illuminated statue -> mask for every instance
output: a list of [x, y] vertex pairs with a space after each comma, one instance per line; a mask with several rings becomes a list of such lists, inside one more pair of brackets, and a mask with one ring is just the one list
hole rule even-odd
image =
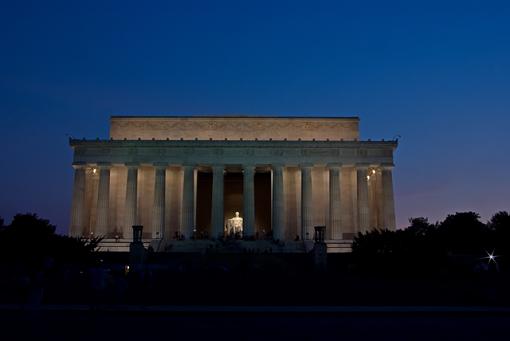
[[235, 212], [235, 217], [232, 218], [227, 220], [227, 234], [232, 235], [242, 236], [243, 230], [243, 220], [244, 219], [239, 216], [239, 212]]

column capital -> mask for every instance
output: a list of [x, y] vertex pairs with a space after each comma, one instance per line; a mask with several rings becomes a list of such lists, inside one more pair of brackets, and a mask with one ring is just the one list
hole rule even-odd
[[243, 170], [247, 170], [248, 169], [253, 170], [257, 167], [256, 166], [255, 164], [243, 164], [242, 167]]
[[125, 162], [124, 165], [129, 168], [137, 168], [141, 165], [139, 163], [135, 162]]
[[225, 172], [225, 165], [223, 164], [213, 164], [215, 165], [211, 165], [211, 170], [212, 168], [213, 173], [218, 172]]
[[153, 167], [161, 169], [166, 169], [168, 167], [168, 163], [164, 162], [155, 162], [154, 164], [153, 162]]
[[257, 167], [253, 164], [243, 164], [242, 167], [242, 172], [243, 174], [247, 174], [251, 176], [255, 174], [256, 168]]
[[112, 166], [113, 165], [109, 162], [98, 162], [96, 165], [97, 168], [101, 170], [102, 169], [110, 169]]
[[384, 170], [392, 170], [394, 168], [394, 164], [392, 163], [381, 163], [379, 167]]
[[327, 166], [329, 169], [338, 169], [342, 167], [343, 165], [343, 164], [339, 162], [337, 163], [328, 163]]
[[301, 163], [303, 164], [299, 164], [299, 168], [303, 169], [304, 168], [313, 168], [314, 164], [312, 163]]
[[74, 162], [72, 165], [73, 169], [77, 170], [80, 169], [85, 169], [88, 165], [84, 162]]

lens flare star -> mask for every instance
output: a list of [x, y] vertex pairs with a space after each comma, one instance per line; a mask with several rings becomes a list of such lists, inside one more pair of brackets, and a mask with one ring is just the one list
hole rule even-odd
[[493, 250], [490, 254], [488, 251], [484, 251], [488, 254], [487, 255], [486, 257], [482, 257], [482, 259], [488, 259], [488, 264], [492, 263], [490, 262], [495, 262], [493, 263], [497, 264], [496, 260], [497, 256], [498, 258], [499, 256], [494, 255], [495, 250]]

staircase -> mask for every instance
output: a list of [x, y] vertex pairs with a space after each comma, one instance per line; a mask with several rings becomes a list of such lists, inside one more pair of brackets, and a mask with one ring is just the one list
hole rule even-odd
[[254, 252], [259, 253], [301, 253], [305, 252], [302, 242], [288, 241], [284, 243], [277, 244], [272, 241], [266, 240], [256, 240], [252, 241], [236, 240], [219, 241], [203, 240], [153, 240], [150, 244], [156, 252], [182, 252], [203, 253], [208, 252], [231, 253]]
[[325, 240], [325, 241], [327, 245], [327, 252], [330, 253], [348, 253], [352, 252], [352, 240]]
[[[206, 240], [184, 240], [180, 241], [170, 240], [143, 240], [144, 248], [147, 248], [151, 245], [155, 252], [195, 252], [202, 253], [207, 251], [234, 252], [242, 252], [246, 250], [254, 250], [258, 252], [291, 253], [303, 253], [310, 252], [313, 248], [313, 241], [287, 241], [281, 245], [277, 245], [270, 241], [263, 240], [253, 241], [236, 241], [230, 244], [226, 243], [221, 245], [214, 241]], [[98, 250], [102, 252], [129, 252], [130, 239], [103, 239], [98, 245]], [[348, 253], [352, 252], [352, 240], [326, 240], [327, 248], [327, 253]]]
[[[115, 239], [111, 238], [113, 239], [103, 239], [98, 245], [98, 251], [105, 252], [129, 252], [129, 248], [131, 241], [131, 239]], [[144, 240], [143, 243], [145, 248], [149, 247], [150, 241], [148, 240]]]

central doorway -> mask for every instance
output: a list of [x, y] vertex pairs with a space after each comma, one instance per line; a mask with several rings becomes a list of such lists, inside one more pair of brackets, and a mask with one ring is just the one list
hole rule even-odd
[[240, 217], [244, 219], [243, 204], [243, 173], [239, 172], [227, 172], [224, 177], [224, 228], [227, 224], [228, 219], [232, 219], [236, 216], [236, 212], [239, 212]]
[[[255, 226], [255, 230], [257, 238], [264, 238], [270, 235], [271, 231], [271, 216], [272, 211], [271, 198], [271, 172], [256, 172], [254, 176]], [[199, 236], [205, 238], [211, 235], [212, 183], [213, 172], [203, 171], [197, 171], [196, 206], [196, 229]], [[243, 172], [226, 172], [224, 176], [224, 227], [228, 219], [235, 217], [235, 213], [239, 212], [241, 218], [244, 218], [243, 205]]]

